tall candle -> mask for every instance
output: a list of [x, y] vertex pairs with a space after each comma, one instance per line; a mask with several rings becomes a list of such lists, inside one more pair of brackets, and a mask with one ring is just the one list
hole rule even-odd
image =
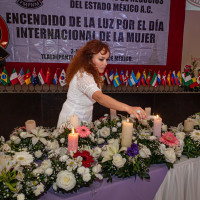
[[31, 131], [31, 130], [36, 128], [36, 122], [33, 120], [27, 120], [25, 123], [26, 131], [30, 133]]
[[116, 110], [112, 109], [110, 109], [110, 117], [112, 121], [117, 115], [117, 114]]
[[146, 106], [145, 111], [148, 117], [149, 116], [151, 115], [151, 107], [147, 107]]
[[72, 128], [72, 132], [68, 135], [68, 153], [70, 153], [70, 151], [76, 152], [78, 149], [78, 136], [79, 134], [74, 132], [74, 128]]
[[70, 122], [75, 129], [79, 126], [79, 120], [77, 115], [73, 115], [71, 116], [70, 117]]
[[193, 131], [194, 127], [194, 122], [192, 120], [186, 119], [188, 120], [184, 120], [184, 131], [189, 132]]
[[132, 143], [133, 131], [133, 123], [130, 123], [128, 118], [127, 121], [123, 121], [122, 124], [122, 134], [121, 143], [122, 147], [130, 147]]
[[161, 130], [162, 122], [162, 118], [161, 118], [157, 115], [154, 119], [154, 125], [153, 132], [154, 136], [160, 137], [161, 135]]

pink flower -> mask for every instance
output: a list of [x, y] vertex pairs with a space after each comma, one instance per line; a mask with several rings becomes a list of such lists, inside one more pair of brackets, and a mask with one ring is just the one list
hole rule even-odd
[[82, 138], [88, 137], [91, 133], [89, 128], [85, 126], [79, 126], [76, 128], [76, 132], [80, 134], [78, 135]]
[[174, 135], [172, 132], [165, 132], [167, 133], [162, 133], [162, 135], [159, 140], [159, 141], [169, 146], [178, 146], [179, 145], [179, 141]]

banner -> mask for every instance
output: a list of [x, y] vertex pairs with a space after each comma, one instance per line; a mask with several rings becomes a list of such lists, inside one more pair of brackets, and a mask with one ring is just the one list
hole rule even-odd
[[166, 65], [168, 46], [169, 18], [170, 8], [170, 0], [112, 0], [90, 1], [82, 0], [80, 1], [70, 0], [0, 0], [0, 13], [8, 28], [10, 37], [6, 49], [10, 55], [6, 60], [9, 62], [21, 62], [54, 63], [68, 63], [75, 54], [78, 49], [88, 41], [94, 39], [99, 39], [109, 44], [111, 50], [111, 54], [109, 60], [109, 64], [160, 65]]

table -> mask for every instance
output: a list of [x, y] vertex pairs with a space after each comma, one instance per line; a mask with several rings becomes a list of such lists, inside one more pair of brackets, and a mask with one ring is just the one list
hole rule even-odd
[[107, 183], [105, 178], [101, 181], [97, 181], [92, 184], [89, 188], [81, 188], [77, 193], [71, 194], [65, 194], [59, 193], [57, 194], [51, 189], [39, 199], [42, 200], [96, 200], [108, 200], [112, 199], [117, 200], [149, 200], [153, 199], [159, 187], [163, 181], [168, 171], [168, 170], [165, 164], [158, 165], [152, 165], [150, 168], [150, 174], [151, 180], [143, 180], [138, 177], [136, 179], [132, 177], [124, 179], [120, 179], [114, 176], [112, 183]]
[[154, 200], [199, 200], [200, 198], [200, 157], [191, 159], [188, 159], [184, 156], [182, 156], [180, 160], [174, 165], [174, 168], [169, 170], [155, 197]]

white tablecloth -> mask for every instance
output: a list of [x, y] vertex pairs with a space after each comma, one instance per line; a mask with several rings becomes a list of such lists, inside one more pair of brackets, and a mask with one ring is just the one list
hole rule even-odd
[[200, 157], [192, 159], [187, 159], [186, 157], [182, 157], [181, 160], [176, 163], [173, 168], [169, 170], [154, 199], [155, 200], [200, 200]]

